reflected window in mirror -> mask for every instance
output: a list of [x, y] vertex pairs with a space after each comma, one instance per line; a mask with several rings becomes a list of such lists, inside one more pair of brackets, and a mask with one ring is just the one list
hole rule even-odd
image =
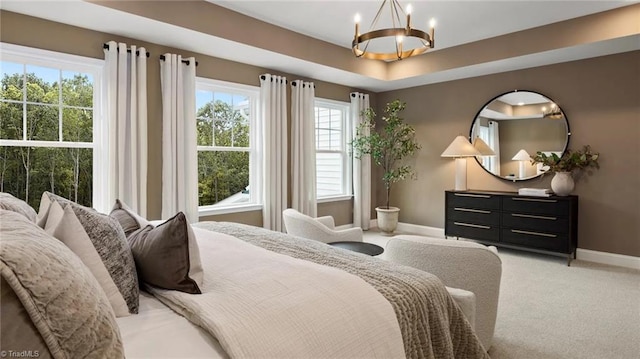
[[549, 98], [539, 93], [530, 91], [512, 91], [495, 97], [485, 104], [478, 112], [472, 123], [470, 131], [470, 137], [473, 142], [477, 138], [483, 140], [496, 154], [492, 156], [484, 156], [475, 158], [486, 171], [499, 178], [514, 181], [536, 178], [542, 174], [541, 168], [524, 158], [524, 154], [535, 155], [538, 151], [550, 154], [554, 153], [561, 156], [567, 148], [570, 134], [568, 120], [561, 107]]

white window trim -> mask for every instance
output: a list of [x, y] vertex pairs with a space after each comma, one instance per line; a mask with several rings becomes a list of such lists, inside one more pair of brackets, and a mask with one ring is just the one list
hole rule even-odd
[[261, 167], [260, 164], [262, 160], [261, 155], [262, 151], [259, 147], [261, 143], [258, 131], [256, 131], [258, 118], [257, 119], [259, 95], [259, 87], [223, 81], [200, 77], [196, 77], [196, 90], [205, 90], [217, 92], [226, 92], [246, 95], [253, 99], [250, 105], [252, 115], [249, 120], [250, 132], [250, 147], [236, 147], [198, 146], [198, 151], [242, 151], [249, 152], [250, 159], [249, 178], [250, 193], [251, 203], [223, 206], [217, 205], [198, 206], [198, 210], [199, 216], [210, 216], [233, 213], [237, 213], [261, 210], [263, 209], [262, 183], [260, 181], [261, 173], [257, 173]]
[[[348, 143], [352, 137], [350, 110], [350, 103], [346, 102], [320, 98], [315, 99], [314, 107], [321, 107], [337, 109], [343, 112], [345, 117], [342, 123], [343, 147], [343, 172], [343, 176], [344, 180], [342, 184], [343, 188], [343, 193], [338, 195], [320, 196], [317, 197], [317, 203], [322, 203], [342, 201], [351, 199], [353, 196], [352, 187], [352, 163], [348, 148]], [[316, 153], [336, 153], [337, 151], [316, 150]]]
[[108, 203], [107, 192], [109, 176], [98, 172], [108, 167], [109, 159], [108, 123], [104, 115], [106, 100], [104, 96], [103, 82], [104, 60], [62, 53], [0, 42], [0, 60], [8, 62], [25, 63], [36, 66], [61, 68], [65, 70], [89, 73], [93, 76], [94, 85], [93, 98], [93, 143], [80, 142], [50, 141], [6, 140], [0, 140], [0, 145], [11, 146], [22, 146], [27, 145], [35, 147], [84, 148], [93, 148], [93, 175], [92, 204], [95, 209], [102, 212], [108, 211], [112, 205]]

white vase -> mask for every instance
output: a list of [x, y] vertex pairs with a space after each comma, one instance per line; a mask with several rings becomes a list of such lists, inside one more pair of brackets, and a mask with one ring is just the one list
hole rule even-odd
[[396, 207], [384, 208], [378, 207], [376, 208], [377, 214], [377, 225], [380, 230], [386, 235], [391, 235], [395, 230], [397, 226], [398, 222], [398, 218], [400, 209]]
[[575, 185], [571, 172], [556, 172], [554, 176], [551, 181], [551, 188], [556, 195], [561, 196], [566, 196], [570, 194], [573, 190]]

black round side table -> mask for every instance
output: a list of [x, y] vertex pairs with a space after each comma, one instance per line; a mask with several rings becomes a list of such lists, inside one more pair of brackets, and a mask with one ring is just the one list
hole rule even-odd
[[365, 242], [349, 241], [340, 241], [329, 243], [329, 245], [349, 250], [360, 253], [366, 254], [372, 256], [376, 256], [381, 254], [385, 251], [383, 248], [377, 245], [370, 243]]

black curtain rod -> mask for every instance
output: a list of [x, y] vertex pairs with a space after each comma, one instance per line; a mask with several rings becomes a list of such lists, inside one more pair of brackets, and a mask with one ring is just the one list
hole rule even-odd
[[[103, 49], [109, 49], [109, 45], [108, 43], [104, 43], [103, 45]], [[151, 57], [150, 56], [150, 54], [147, 50], [146, 55], [147, 58]], [[131, 49], [129, 48], [127, 48], [127, 52], [130, 53], [131, 53]], [[139, 52], [139, 50], [136, 50], [136, 55], [140, 55]], [[118, 50], [119, 52], [119, 48], [117, 48]]]
[[[295, 82], [292, 82], [292, 86], [297, 86], [297, 81], [293, 81]], [[304, 82], [302, 87], [304, 88], [306, 85]], [[316, 88], [315, 84], [314, 83], [313, 88]]]
[[[260, 79], [265, 80], [266, 78], [266, 76], [265, 75], [262, 75], [261, 74]], [[283, 81], [286, 83], [284, 84], [288, 84], [288, 80]], [[274, 79], [272, 76], [270, 80], [273, 81]]]
[[[181, 62], [187, 65], [191, 64], [190, 63], [190, 61], [188, 60], [181, 60]], [[166, 57], [164, 55], [160, 55], [160, 60], [165, 61]], [[198, 66], [198, 62], [197, 61], [195, 62], [196, 68]]]

